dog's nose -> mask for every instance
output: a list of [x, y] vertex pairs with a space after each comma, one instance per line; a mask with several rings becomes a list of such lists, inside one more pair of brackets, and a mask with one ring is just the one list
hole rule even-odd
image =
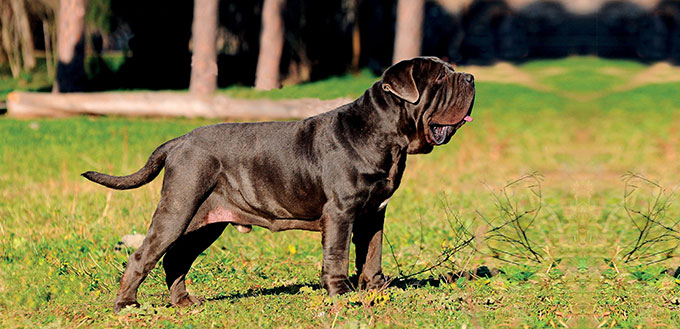
[[465, 74], [464, 79], [465, 81], [469, 83], [473, 83], [474, 81], [474, 76], [470, 74]]

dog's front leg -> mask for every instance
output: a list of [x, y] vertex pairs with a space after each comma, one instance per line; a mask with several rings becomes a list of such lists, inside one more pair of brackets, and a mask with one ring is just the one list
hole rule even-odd
[[385, 283], [385, 279], [382, 272], [381, 262], [382, 254], [382, 248], [383, 228], [385, 213], [384, 208], [376, 213], [367, 214], [356, 220], [353, 227], [353, 241], [355, 245], [357, 274], [359, 275], [358, 282], [359, 288], [375, 289], [379, 289], [383, 287]]
[[347, 293], [352, 290], [348, 278], [349, 248], [352, 229], [354, 220], [354, 216], [345, 212], [339, 211], [325, 211], [322, 217], [322, 237], [323, 253], [322, 276], [322, 284], [330, 296]]

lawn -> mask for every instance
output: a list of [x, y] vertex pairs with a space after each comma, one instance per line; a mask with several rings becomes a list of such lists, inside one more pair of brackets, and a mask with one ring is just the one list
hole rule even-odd
[[[145, 232], [159, 197], [161, 178], [133, 191], [110, 191], [78, 176], [89, 169], [125, 175], [138, 169], [159, 143], [214, 121], [179, 119], [139, 119], [84, 117], [54, 120], [0, 120], [0, 327], [159, 327], [164, 328], [251, 327], [427, 327], [513, 327], [680, 327], [680, 281], [665, 272], [680, 265], [674, 247], [678, 237], [675, 219], [680, 217], [680, 203], [670, 194], [680, 178], [680, 83], [637, 79], [653, 68], [631, 62], [583, 57], [525, 63], [515, 69], [531, 78], [530, 83], [504, 83], [478, 78], [473, 122], [459, 131], [450, 143], [427, 155], [410, 156], [403, 182], [388, 206], [383, 255], [384, 272], [395, 279], [391, 288], [378, 292], [359, 291], [330, 300], [320, 286], [321, 245], [319, 233], [292, 231], [273, 234], [258, 228], [244, 235], [231, 228], [197, 260], [189, 274], [188, 290], [209, 300], [204, 306], [171, 309], [161, 266], [155, 268], [138, 291], [142, 307], [113, 314], [111, 307], [130, 250], [115, 248], [122, 235]], [[378, 78], [365, 73], [264, 93], [255, 93], [244, 87], [222, 91], [239, 97], [355, 97]], [[645, 224], [650, 227], [642, 242], [667, 234], [669, 240], [645, 244], [626, 259]], [[489, 239], [495, 231], [530, 246], [539, 256], [529, 257], [528, 249]], [[458, 277], [454, 274], [484, 266], [501, 272], [491, 277]], [[470, 235], [475, 240], [454, 254], [450, 251]], [[630, 172], [665, 187], [659, 199], [657, 187]], [[525, 239], [513, 229], [518, 222], [527, 234]], [[518, 216], [519, 221], [500, 226]], [[635, 185], [637, 192], [625, 194]]]

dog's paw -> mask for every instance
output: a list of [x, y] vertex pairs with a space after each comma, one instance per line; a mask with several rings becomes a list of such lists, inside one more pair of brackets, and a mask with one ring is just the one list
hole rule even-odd
[[329, 280], [324, 283], [324, 287], [328, 292], [329, 296], [341, 295], [353, 291], [353, 289], [347, 277], [343, 278], [338, 278], [333, 280]]
[[375, 275], [370, 279], [368, 279], [362, 275], [360, 276], [359, 281], [359, 285], [360, 289], [371, 290], [379, 290], [385, 288], [388, 284], [388, 279], [381, 273]]
[[200, 306], [201, 305], [205, 302], [205, 299], [201, 297], [188, 294], [180, 298], [175, 302], [172, 303], [173, 306], [178, 307], [184, 307], [194, 305]]
[[123, 309], [129, 306], [135, 307], [136, 308], [140, 308], [140, 304], [135, 300], [131, 300], [133, 301], [115, 301], [113, 309], [114, 313], [118, 313]]
[[381, 275], [377, 276], [370, 281], [366, 283], [366, 289], [371, 290], [373, 289], [378, 290], [383, 289], [388, 284], [387, 280], [384, 275], [380, 274]]
[[334, 289], [329, 289], [329, 296], [341, 295], [349, 292], [353, 291], [352, 287], [347, 282], [343, 282], [335, 285]]

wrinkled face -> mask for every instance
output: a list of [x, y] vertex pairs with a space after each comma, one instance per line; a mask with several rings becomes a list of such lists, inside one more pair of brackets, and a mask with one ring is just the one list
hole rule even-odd
[[445, 63], [439, 67], [435, 80], [428, 87], [426, 91], [428, 98], [427, 104], [422, 104], [426, 107], [423, 114], [423, 118], [426, 128], [425, 137], [428, 142], [433, 145], [441, 145], [447, 143], [456, 131], [460, 127], [467, 122], [472, 121], [471, 112], [475, 94], [474, 79], [472, 75], [465, 73], [455, 72], [451, 65]]
[[451, 65], [433, 57], [420, 57], [400, 62], [387, 69], [383, 77], [383, 89], [404, 101], [403, 105], [410, 118], [410, 123], [414, 128], [409, 137], [408, 153], [429, 153], [434, 146], [446, 144], [459, 128], [467, 122], [472, 121], [471, 112], [473, 106], [475, 94], [474, 79], [472, 75], [465, 73], [455, 72]]

